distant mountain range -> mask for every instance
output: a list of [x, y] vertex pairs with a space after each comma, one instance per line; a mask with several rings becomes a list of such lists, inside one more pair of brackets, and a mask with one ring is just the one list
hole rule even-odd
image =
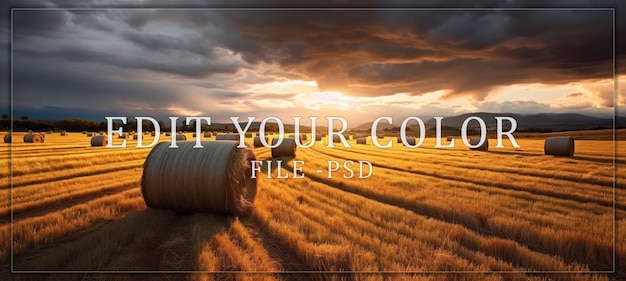
[[[447, 117], [443, 118], [441, 125], [451, 127], [460, 128], [466, 119], [471, 116], [477, 116], [484, 120], [487, 128], [495, 128], [497, 124], [495, 117], [512, 117], [517, 121], [518, 131], [525, 130], [562, 131], [567, 130], [579, 130], [603, 128], [612, 128], [614, 119], [594, 117], [575, 113], [546, 113], [530, 115], [515, 114], [509, 113], [487, 113], [481, 112], [479, 113], [470, 113]], [[390, 129], [401, 125], [402, 120], [394, 120], [394, 124], [389, 124], [381, 121], [378, 125], [378, 130]], [[369, 130], [373, 122], [368, 122], [360, 125], [354, 128], [356, 130]], [[626, 117], [618, 117], [616, 119], [616, 125], [626, 125]], [[437, 125], [433, 117], [427, 121], [424, 120], [428, 128]], [[474, 128], [478, 127], [478, 123], [473, 120], [468, 128]], [[416, 122], [411, 122], [411, 128], [417, 127]], [[508, 127], [506, 120], [503, 127]]]

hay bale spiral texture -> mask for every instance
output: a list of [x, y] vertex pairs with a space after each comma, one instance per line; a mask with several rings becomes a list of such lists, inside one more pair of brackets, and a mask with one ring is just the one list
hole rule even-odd
[[4, 143], [11, 143], [12, 141], [12, 134], [8, 133], [10, 134], [6, 134], [4, 137]]
[[195, 142], [181, 143], [178, 149], [169, 149], [170, 144], [166, 142], [156, 145], [149, 154], [144, 163], [141, 185], [142, 195], [147, 205], [152, 208], [169, 209], [184, 212], [207, 212], [230, 215], [244, 216], [250, 213], [257, 189], [256, 179], [251, 178], [251, 160], [256, 160], [254, 153], [248, 148], [238, 149], [236, 142], [202, 141], [203, 149], [194, 149]]
[[544, 145], [544, 151], [545, 155], [549, 155], [562, 156], [573, 157], [575, 149], [575, 145], [573, 137], [569, 136], [562, 136], [560, 137], [550, 137], [546, 138]]
[[[485, 140], [481, 146], [476, 148], [470, 148], [470, 150], [488, 151], [488, 139], [485, 139]], [[477, 145], [480, 141], [482, 139], [478, 138], [471, 138], [470, 140], [470, 144], [473, 145]]]
[[[271, 149], [272, 157], [289, 156], [295, 156], [297, 147], [296, 148], [296, 143], [294, 138], [284, 138], [282, 143], [278, 146]], [[278, 138], [274, 138], [273, 140], [272, 138], [272, 146], [276, 145], [277, 144], [279, 139]]]
[[93, 136], [91, 139], [91, 146], [106, 146], [107, 144], [107, 136], [103, 136], [97, 135], [98, 136]]
[[24, 142], [27, 143], [40, 143], [44, 142], [44, 138], [43, 135], [36, 133], [32, 133], [30, 134], [26, 134], [23, 139]]

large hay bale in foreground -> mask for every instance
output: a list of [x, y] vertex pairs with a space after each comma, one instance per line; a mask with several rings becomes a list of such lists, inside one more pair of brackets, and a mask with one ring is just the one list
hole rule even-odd
[[251, 178], [251, 161], [256, 159], [254, 153], [248, 148], [237, 149], [237, 142], [207, 141], [202, 141], [203, 149], [194, 149], [195, 142], [180, 143], [178, 149], [169, 149], [170, 143], [166, 142], [156, 145], [149, 154], [144, 163], [141, 185], [142, 195], [147, 205], [152, 208], [168, 209], [183, 212], [205, 212], [241, 216], [249, 214], [256, 194], [257, 186], [256, 179]]
[[107, 144], [107, 136], [103, 136], [97, 135], [98, 136], [93, 136], [91, 139], [91, 146], [106, 146]]
[[237, 134], [229, 134], [221, 133], [216, 135], [216, 140], [224, 140], [235, 141], [239, 141], [239, 135]]
[[573, 137], [569, 136], [562, 136], [560, 137], [550, 137], [546, 138], [544, 145], [544, 151], [545, 155], [566, 156], [570, 157], [573, 156], [575, 149], [575, 145]]
[[6, 134], [4, 137], [4, 143], [11, 143], [12, 141], [12, 134], [8, 133], [10, 134]]
[[365, 137], [359, 137], [361, 138], [357, 138], [356, 141], [357, 144], [366, 144], [367, 142]]
[[[255, 148], [259, 147], [263, 147], [263, 145], [261, 141], [261, 137], [260, 136], [256, 136], [254, 139], [253, 143]], [[267, 144], [268, 142], [269, 144], [269, 139], [266, 137], [264, 137], [264, 138]]]
[[[294, 138], [284, 138], [282, 143], [277, 147], [271, 149], [272, 157], [289, 156], [295, 156], [297, 147], [296, 148], [296, 143]], [[272, 146], [276, 145], [277, 142], [278, 144], [278, 138], [274, 138], [273, 140], [272, 138]]]
[[30, 134], [26, 134], [23, 139], [24, 142], [27, 143], [40, 143], [44, 142], [44, 138], [43, 135], [37, 133], [34, 133]]
[[[470, 148], [470, 150], [488, 151], [488, 139], [485, 139], [485, 140], [481, 146], [476, 148]], [[470, 144], [473, 145], [477, 145], [480, 141], [482, 139], [478, 138], [471, 138], [470, 140]]]

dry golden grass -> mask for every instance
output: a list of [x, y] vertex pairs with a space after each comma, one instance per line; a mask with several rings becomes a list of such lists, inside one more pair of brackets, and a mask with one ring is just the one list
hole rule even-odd
[[[242, 220], [208, 214], [186, 214], [146, 209], [139, 188], [143, 160], [150, 149], [134, 149], [135, 141], [127, 138], [127, 149], [109, 149], [89, 146], [89, 138], [77, 132], [63, 138], [57, 134], [47, 135], [44, 144], [23, 144], [18, 133], [12, 148], [13, 189], [9, 189], [9, 170], [0, 171], [0, 188], [6, 191], [0, 199], [0, 259], [8, 270], [12, 243], [16, 270], [123, 270], [140, 271], [163, 270], [188, 272], [184, 274], [126, 275], [121, 274], [75, 275], [48, 275], [47, 280], [80, 280], [90, 278], [104, 280], [339, 280], [574, 280], [621, 280], [626, 266], [626, 171], [617, 166], [617, 237], [613, 237], [613, 142], [598, 140], [602, 134], [595, 132], [585, 138], [597, 140], [578, 140], [574, 158], [543, 156], [543, 139], [518, 139], [522, 149], [509, 148], [487, 152], [470, 151], [458, 144], [455, 149], [433, 149], [434, 139], [427, 139], [422, 148], [410, 149], [396, 145], [390, 149], [378, 149], [370, 145], [357, 145], [352, 141], [353, 148], [326, 149], [320, 142], [310, 149], [298, 149], [296, 160], [304, 160], [305, 179], [260, 179], [258, 195], [252, 215]], [[618, 240], [616, 249], [618, 266], [616, 274], [430, 273], [385, 275], [375, 274], [275, 274], [281, 271], [468, 271], [567, 271], [612, 270], [613, 238]], [[332, 180], [315, 170], [326, 168], [326, 160], [368, 160], [376, 167], [370, 179], [343, 179], [338, 171]], [[39, 280], [43, 275], [0, 275], [0, 279]], [[619, 141], [617, 164], [626, 163], [626, 142]], [[271, 158], [270, 149], [260, 147], [254, 151], [259, 159]], [[13, 241], [11, 235], [9, 194], [13, 197]], [[9, 154], [1, 154], [0, 162], [9, 166]], [[284, 172], [291, 172], [292, 162], [285, 158]], [[209, 273], [259, 271], [272, 273]], [[0, 149], [8, 149], [8, 144], [1, 144]], [[123, 140], [114, 138], [116, 145]]]

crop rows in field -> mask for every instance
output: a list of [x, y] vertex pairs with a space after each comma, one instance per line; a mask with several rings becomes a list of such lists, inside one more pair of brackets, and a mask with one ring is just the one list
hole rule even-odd
[[[259, 190], [252, 216], [240, 219], [204, 214], [189, 215], [146, 209], [139, 188], [143, 160], [149, 149], [112, 149], [87, 147], [75, 144], [88, 141], [87, 137], [78, 135], [69, 137], [49, 136], [44, 144], [13, 144], [13, 246], [16, 269], [106, 270], [239, 271], [480, 271], [568, 271], [611, 270], [613, 247], [613, 171], [610, 142], [592, 141], [578, 142], [576, 158], [542, 156], [542, 141], [521, 139], [522, 151], [509, 149], [493, 152], [476, 152], [461, 148], [435, 149], [428, 147], [413, 149], [396, 146], [384, 150], [351, 142], [352, 148], [326, 149], [321, 142], [310, 149], [298, 149], [296, 160], [304, 160], [305, 179], [259, 179]], [[324, 168], [329, 160], [368, 160], [374, 165], [374, 172], [369, 179], [342, 179], [340, 171], [331, 179], [315, 171]], [[500, 279], [541, 280], [542, 276], [515, 274], [469, 275], [458, 277], [470, 280]], [[0, 227], [2, 257], [8, 265], [10, 250], [10, 223], [5, 219]], [[235, 276], [240, 279], [300, 279], [298, 275], [251, 274]], [[231, 275], [189, 274], [188, 278], [197, 280], [228, 279]], [[569, 275], [550, 276], [557, 279], [606, 279], [603, 275]], [[421, 275], [399, 276], [414, 280], [445, 279], [447, 275]], [[617, 203], [618, 228], [624, 231], [624, 205]], [[271, 159], [270, 149], [259, 148], [254, 150], [259, 160]], [[3, 197], [0, 206], [1, 214], [10, 214], [9, 198]], [[291, 172], [292, 162], [285, 158], [284, 172]], [[618, 257], [626, 255], [625, 247], [617, 245]], [[382, 275], [367, 275], [362, 278], [381, 280]], [[1, 188], [9, 191], [7, 180]], [[618, 193], [624, 188], [618, 180]], [[322, 277], [341, 279], [341, 275]]]

